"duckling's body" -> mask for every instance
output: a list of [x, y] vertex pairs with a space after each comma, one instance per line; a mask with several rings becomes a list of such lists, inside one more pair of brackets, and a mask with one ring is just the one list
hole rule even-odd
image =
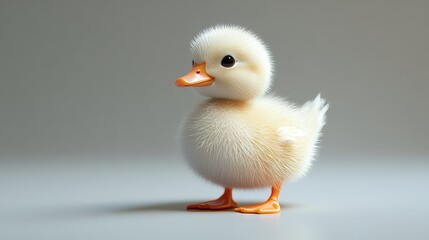
[[225, 187], [238, 188], [259, 188], [272, 186], [287, 181], [304, 174], [310, 167], [320, 130], [324, 123], [325, 105], [322, 99], [316, 98], [315, 102], [302, 109], [295, 107], [291, 104], [281, 99], [269, 96], [264, 96], [245, 102], [216, 99], [211, 99], [201, 104], [194, 112], [184, 126], [183, 133], [183, 147], [188, 161], [193, 169], [200, 175], [208, 180]]
[[309, 168], [313, 159], [321, 130], [325, 122], [325, 116], [328, 106], [320, 96], [299, 108], [279, 98], [265, 95], [270, 86], [272, 71], [271, 55], [263, 42], [253, 33], [240, 27], [232, 26], [219, 26], [202, 31], [190, 44], [193, 55], [193, 68], [188, 74], [176, 80], [176, 85], [180, 87], [193, 87], [199, 93], [210, 98], [199, 106], [184, 125], [182, 131], [182, 145], [187, 159], [193, 169], [204, 178], [225, 188], [224, 194], [218, 199], [201, 203], [188, 205], [187, 209], [214, 210], [233, 208], [238, 204], [232, 200], [232, 188], [253, 188], [272, 187], [272, 194], [265, 203], [237, 208], [236, 211], [246, 213], [277, 213], [281, 210], [278, 200], [282, 184], [304, 174]]

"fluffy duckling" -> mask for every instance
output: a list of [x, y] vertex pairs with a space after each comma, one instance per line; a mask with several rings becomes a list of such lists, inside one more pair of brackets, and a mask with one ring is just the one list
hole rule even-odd
[[[305, 174], [310, 167], [314, 157], [321, 130], [325, 123], [325, 116], [328, 106], [320, 95], [300, 108], [279, 98], [266, 94], [270, 86], [272, 74], [272, 59], [267, 47], [255, 34], [241, 27], [233, 26], [218, 26], [204, 30], [191, 41], [191, 49], [193, 57], [193, 68], [188, 74], [176, 80], [176, 87], [194, 87], [198, 93], [209, 98], [198, 106], [182, 128], [182, 139], [184, 154], [192, 169], [202, 177], [225, 188], [223, 195], [216, 200], [188, 205], [187, 209], [210, 210], [217, 210], [233, 208], [238, 212], [247, 213], [277, 213], [281, 210], [278, 200], [282, 184]], [[232, 196], [232, 188], [263, 188], [272, 187], [272, 193], [266, 202], [257, 205], [238, 207]]]

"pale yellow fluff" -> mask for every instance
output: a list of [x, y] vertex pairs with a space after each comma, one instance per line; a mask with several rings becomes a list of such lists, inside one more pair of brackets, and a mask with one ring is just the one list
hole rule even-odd
[[[198, 106], [191, 116], [182, 127], [182, 140], [184, 153], [191, 167], [201, 176], [214, 183], [225, 187], [238, 188], [258, 188], [278, 185], [305, 174], [310, 166], [315, 154], [320, 133], [325, 121], [325, 116], [328, 106], [320, 96], [301, 107], [297, 107], [280, 98], [269, 95], [265, 95], [271, 83], [272, 63], [270, 53], [262, 41], [251, 32], [240, 27], [232, 26], [218, 26], [204, 31], [195, 38], [191, 44], [193, 59], [196, 63], [206, 62], [206, 71], [216, 79], [214, 85], [194, 88], [197, 92], [210, 98]], [[220, 63], [222, 58], [227, 55], [232, 55], [236, 61], [234, 66], [230, 68], [223, 67]]]

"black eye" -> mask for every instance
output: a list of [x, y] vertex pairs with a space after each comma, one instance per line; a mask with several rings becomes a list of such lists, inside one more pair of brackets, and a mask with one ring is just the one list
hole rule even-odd
[[234, 66], [235, 62], [235, 59], [230, 55], [225, 56], [222, 60], [221, 63], [221, 64], [223, 67], [230, 68], [230, 67]]
[[192, 60], [192, 66], [196, 65], [195, 64], [194, 60]]

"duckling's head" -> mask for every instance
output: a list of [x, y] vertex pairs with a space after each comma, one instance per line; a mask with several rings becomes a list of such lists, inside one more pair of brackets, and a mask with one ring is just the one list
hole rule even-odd
[[235, 100], [249, 100], [264, 94], [269, 88], [271, 82], [272, 68], [272, 63], [271, 56], [265, 44], [252, 32], [241, 27], [235, 26], [216, 26], [203, 31], [194, 38], [191, 43], [191, 49], [193, 57], [192, 63], [193, 67], [191, 71], [186, 75], [176, 80], [176, 85], [180, 87], [196, 87], [195, 90], [202, 95], [213, 98], [217, 98]]

